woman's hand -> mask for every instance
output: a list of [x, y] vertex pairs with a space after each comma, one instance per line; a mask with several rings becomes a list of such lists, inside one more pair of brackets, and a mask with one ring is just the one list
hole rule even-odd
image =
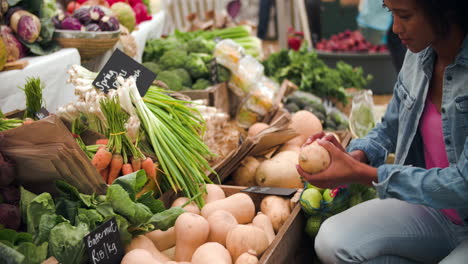
[[350, 183], [359, 183], [367, 185], [371, 185], [372, 181], [377, 181], [377, 169], [367, 165], [357, 160], [350, 155], [346, 153], [341, 145], [337, 146], [333, 140], [326, 137], [318, 139], [314, 138], [315, 134], [312, 138], [312, 142], [316, 140], [318, 144], [325, 148], [329, 152], [331, 159], [329, 167], [323, 171], [315, 174], [309, 174], [302, 170], [299, 165], [296, 166], [298, 173], [313, 185], [322, 188], [333, 188]]

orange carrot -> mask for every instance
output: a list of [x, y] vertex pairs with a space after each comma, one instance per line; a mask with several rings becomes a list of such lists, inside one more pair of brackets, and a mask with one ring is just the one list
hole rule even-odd
[[31, 118], [26, 118], [23, 122], [24, 125], [33, 123], [35, 120]]
[[114, 154], [111, 161], [108, 180], [108, 184], [112, 184], [114, 180], [118, 177], [123, 165], [123, 159], [122, 155], [118, 154]]
[[134, 172], [139, 170], [141, 169], [142, 161], [142, 160], [138, 158], [133, 158], [132, 156], [131, 161], [132, 167]]
[[99, 145], [107, 145], [109, 140], [106, 138], [102, 138], [104, 139], [100, 139], [96, 140], [96, 144]]
[[122, 170], [122, 175], [126, 175], [132, 173], [133, 171], [132, 165], [128, 163], [124, 164], [123, 163]]
[[153, 160], [151, 158], [147, 157], [141, 164], [142, 169], [145, 170], [146, 173], [148, 178], [153, 179], [151, 180], [156, 181], [156, 171]]
[[112, 157], [112, 153], [106, 148], [100, 148], [96, 153], [93, 158], [92, 161], [92, 165], [99, 171], [100, 171], [108, 167], [111, 161]]
[[99, 172], [102, 177], [105, 183], [106, 182], [107, 184], [109, 172], [109, 167], [108, 167], [104, 169], [99, 171]]

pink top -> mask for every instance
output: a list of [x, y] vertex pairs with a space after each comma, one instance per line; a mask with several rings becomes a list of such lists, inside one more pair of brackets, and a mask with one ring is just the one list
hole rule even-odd
[[[424, 146], [424, 153], [426, 168], [429, 169], [437, 167], [440, 168], [445, 168], [449, 166], [443, 135], [441, 114], [438, 111], [436, 107], [429, 98], [429, 95], [426, 100], [424, 111], [420, 123], [420, 130]], [[454, 224], [463, 225], [463, 222], [455, 209], [440, 209]]]

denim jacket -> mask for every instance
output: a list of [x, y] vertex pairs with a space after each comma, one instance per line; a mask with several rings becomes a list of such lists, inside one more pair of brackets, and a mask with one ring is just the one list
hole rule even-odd
[[[425, 102], [433, 70], [435, 55], [434, 50], [430, 47], [418, 53], [407, 52], [404, 63], [394, 87], [393, 96], [380, 123], [364, 138], [353, 140], [348, 147], [347, 151], [360, 150], [365, 152], [371, 165], [378, 168], [378, 183], [374, 183], [380, 198], [395, 198], [413, 203], [426, 205], [435, 208], [447, 208], [456, 209], [466, 225], [468, 225], [468, 101], [468, 37], [465, 37], [462, 47], [453, 64], [446, 67], [443, 80], [443, 95], [441, 109], [442, 123], [445, 146], [450, 166], [446, 168], [425, 169], [422, 140], [419, 130], [419, 121], [423, 112]], [[395, 153], [395, 164], [384, 164], [388, 153]]]

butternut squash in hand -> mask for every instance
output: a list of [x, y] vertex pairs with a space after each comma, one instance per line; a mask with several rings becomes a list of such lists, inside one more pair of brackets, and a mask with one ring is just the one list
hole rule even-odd
[[249, 251], [242, 254], [239, 257], [236, 261], [235, 264], [257, 264], [258, 262], [258, 260], [256, 252], [252, 250], [249, 250]]
[[256, 171], [256, 181], [257, 185], [262, 186], [270, 187], [289, 188], [301, 188], [303, 185], [302, 178], [297, 171], [296, 166], [298, 162], [299, 153], [292, 151], [285, 151], [277, 154], [272, 158], [268, 160], [263, 161], [259, 166]]
[[127, 252], [131, 251], [135, 249], [143, 249], [151, 253], [154, 259], [158, 260], [160, 262], [164, 263], [170, 260], [169, 258], [160, 252], [149, 238], [143, 235], [140, 235], [132, 239], [131, 243], [127, 246], [126, 251]]
[[194, 253], [192, 257], [191, 263], [194, 264], [232, 264], [231, 256], [226, 248], [220, 244], [215, 242], [208, 242], [199, 247]]
[[176, 244], [175, 257], [175, 261], [191, 261], [192, 256], [196, 249], [207, 241], [209, 233], [209, 225], [206, 219], [201, 216], [196, 214], [186, 212], [180, 215], [177, 219], [175, 223]]
[[163, 251], [170, 248], [175, 246], [175, 231], [174, 227], [172, 227], [165, 231], [159, 230], [155, 230], [151, 232], [145, 234], [145, 236], [149, 238], [151, 240], [158, 250]]
[[254, 226], [255, 226], [263, 230], [267, 236], [269, 242], [269, 246], [271, 244], [275, 237], [275, 234], [273, 226], [271, 221], [270, 218], [261, 212], [259, 212], [254, 218], [252, 222]]
[[253, 226], [242, 225], [238, 225], [231, 229], [228, 234], [226, 240], [226, 246], [234, 261], [235, 262], [240, 255], [251, 250], [255, 251], [259, 256], [268, 248], [269, 244], [268, 239], [264, 231], [257, 227]]
[[236, 219], [239, 224], [243, 224], [250, 223], [255, 215], [255, 206], [253, 201], [251, 197], [244, 193], [236, 193], [224, 199], [218, 200], [205, 205], [202, 209], [201, 213], [203, 217], [207, 218], [214, 212], [218, 210], [225, 210], [231, 213]]
[[262, 201], [260, 206], [261, 212], [268, 216], [272, 223], [274, 229], [276, 234], [289, 216], [291, 212], [289, 203], [287, 199], [282, 198], [278, 196], [271, 195], [265, 197]]
[[146, 250], [144, 249], [134, 249], [126, 253], [121, 262], [121, 264], [136, 264], [134, 263], [143, 264], [162, 264], [162, 262], [160, 262], [153, 258], [152, 254]]
[[207, 193], [205, 194], [204, 194], [203, 198], [205, 202], [205, 204], [210, 203], [214, 201], [219, 200], [226, 198], [225, 194], [222, 188], [219, 186], [215, 184], [206, 184], [206, 189]]
[[208, 239], [209, 242], [216, 242], [224, 246], [226, 245], [226, 237], [231, 228], [235, 227], [238, 223], [236, 219], [230, 212], [223, 210], [217, 210], [208, 216], [207, 220], [210, 227], [210, 231]]
[[[200, 215], [200, 210], [198, 206], [194, 203], [196, 202], [192, 202], [183, 207], [183, 209], [187, 212], [189, 212]], [[174, 207], [180, 207], [187, 203], [190, 199], [186, 197], [179, 197], [172, 203], [171, 208]]]

